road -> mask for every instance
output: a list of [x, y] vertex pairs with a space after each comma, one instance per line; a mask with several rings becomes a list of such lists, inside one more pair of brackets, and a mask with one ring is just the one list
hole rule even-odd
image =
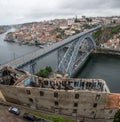
[[9, 106], [0, 105], [0, 122], [31, 122], [27, 120], [22, 117], [22, 116], [24, 112], [24, 110], [21, 110], [21, 114], [18, 116], [13, 114], [8, 111]]

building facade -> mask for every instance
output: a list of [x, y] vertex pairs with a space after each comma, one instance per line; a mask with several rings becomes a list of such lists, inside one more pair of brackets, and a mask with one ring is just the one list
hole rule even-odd
[[[10, 67], [5, 69], [7, 71], [2, 70], [0, 73], [0, 76], [2, 76], [0, 80], [1, 86], [0, 84], [0, 89], [6, 101], [17, 104], [46, 112], [54, 113], [59, 115], [63, 115], [69, 117], [71, 117], [80, 122], [112, 122], [116, 111], [120, 108], [120, 94], [116, 94], [110, 93], [109, 89], [104, 81], [100, 79], [86, 79], [60, 78], [54, 78], [46, 79], [35, 76], [19, 71], [14, 70]], [[14, 84], [10, 85], [10, 81], [11, 79], [10, 77], [14, 78]], [[7, 75], [8, 79], [4, 79]], [[9, 82], [9, 84], [6, 83]]]

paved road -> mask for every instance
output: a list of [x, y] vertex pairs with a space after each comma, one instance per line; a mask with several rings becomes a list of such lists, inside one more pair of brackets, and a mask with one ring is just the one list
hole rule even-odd
[[22, 110], [20, 115], [18, 116], [13, 114], [9, 112], [8, 111], [9, 105], [8, 107], [6, 106], [0, 105], [0, 122], [31, 122], [27, 120], [25, 120], [22, 116], [22, 115], [24, 112], [24, 110]]

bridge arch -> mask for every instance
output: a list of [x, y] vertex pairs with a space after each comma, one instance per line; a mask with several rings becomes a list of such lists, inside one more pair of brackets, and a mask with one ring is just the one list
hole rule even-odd
[[83, 63], [84, 61], [91, 53], [95, 48], [95, 46], [96, 46], [94, 41], [91, 35], [87, 34], [85, 35], [80, 37], [73, 41], [71, 45], [68, 48], [66, 52], [63, 57], [59, 63], [58, 68], [58, 72], [64, 73], [68, 73], [69, 77], [71, 76], [74, 71], [76, 67], [76, 65], [77, 67], [79, 63]]

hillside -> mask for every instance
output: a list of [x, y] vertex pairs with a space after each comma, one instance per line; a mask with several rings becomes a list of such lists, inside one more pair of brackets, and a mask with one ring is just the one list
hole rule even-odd
[[120, 29], [120, 25], [115, 25], [113, 26], [109, 26], [100, 28], [99, 30], [94, 33], [93, 32], [93, 36], [95, 39], [97, 47], [98, 46], [102, 43], [105, 43], [106, 42], [116, 34], [118, 34], [119, 37]]

